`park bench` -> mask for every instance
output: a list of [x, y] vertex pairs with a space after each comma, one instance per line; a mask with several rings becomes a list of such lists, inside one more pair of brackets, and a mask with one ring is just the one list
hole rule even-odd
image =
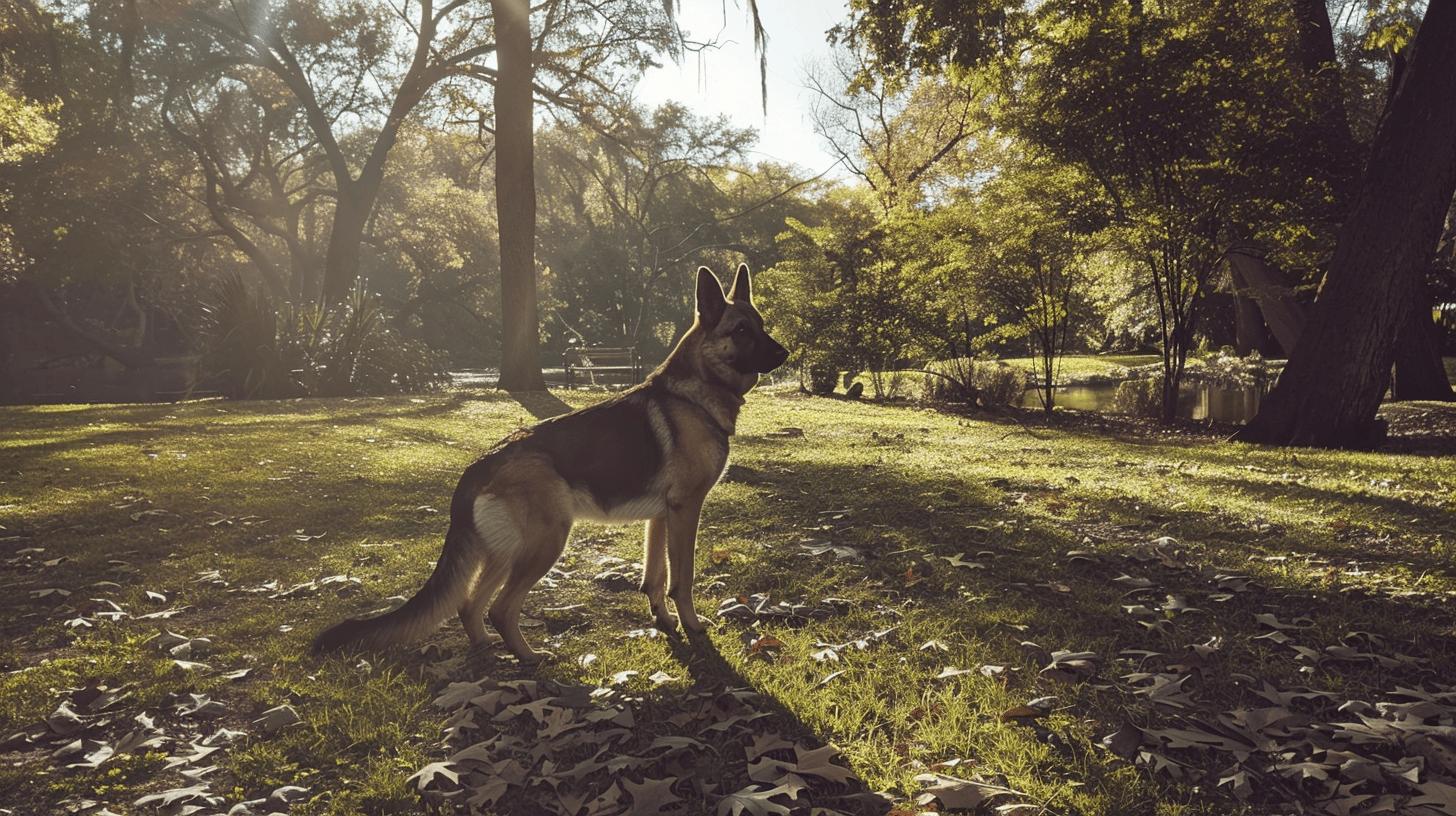
[[571, 346], [563, 354], [563, 366], [566, 385], [569, 389], [574, 386], [577, 375], [585, 375], [584, 382], [591, 385], [598, 385], [598, 375], [604, 381], [609, 379], [628, 384], [635, 384], [642, 379], [642, 365], [638, 350], [634, 347]]

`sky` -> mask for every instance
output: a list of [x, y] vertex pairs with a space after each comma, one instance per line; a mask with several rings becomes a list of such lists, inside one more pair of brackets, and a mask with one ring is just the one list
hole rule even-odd
[[771, 158], [797, 164], [816, 175], [835, 163], [814, 132], [808, 116], [810, 93], [804, 86], [805, 65], [827, 58], [830, 51], [824, 37], [829, 28], [848, 19], [847, 0], [760, 0], [759, 7], [768, 36], [768, 109], [765, 117], [760, 90], [758, 57], [754, 50], [746, 0], [686, 0], [680, 4], [679, 22], [690, 40], [717, 40], [721, 47], [684, 55], [681, 65], [670, 62], [645, 74], [638, 86], [638, 100], [651, 107], [673, 99], [701, 115], [725, 114], [737, 126], [755, 128], [761, 136], [752, 159]]

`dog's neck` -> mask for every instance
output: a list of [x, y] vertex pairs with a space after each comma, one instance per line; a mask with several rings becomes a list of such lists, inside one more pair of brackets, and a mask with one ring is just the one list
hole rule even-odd
[[685, 337], [653, 375], [668, 392], [695, 405], [705, 412], [715, 425], [729, 437], [735, 433], [738, 414], [745, 401], [744, 395], [756, 384], [757, 376], [737, 375], [737, 381], [733, 382], [708, 369], [701, 356], [690, 351], [689, 343], [697, 340]]

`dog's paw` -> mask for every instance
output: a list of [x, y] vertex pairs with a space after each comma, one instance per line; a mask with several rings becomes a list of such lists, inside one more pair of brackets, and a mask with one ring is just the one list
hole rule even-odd
[[535, 650], [528, 653], [515, 655], [516, 659], [524, 666], [537, 666], [549, 660], [555, 659], [556, 655], [552, 652], [545, 650]]
[[684, 617], [680, 617], [680, 622], [685, 630], [692, 634], [703, 634], [706, 630], [706, 625], [704, 621], [695, 614]]
[[671, 634], [678, 630], [677, 620], [666, 609], [656, 610], [653, 614], [653, 619], [655, 627], [664, 633]]

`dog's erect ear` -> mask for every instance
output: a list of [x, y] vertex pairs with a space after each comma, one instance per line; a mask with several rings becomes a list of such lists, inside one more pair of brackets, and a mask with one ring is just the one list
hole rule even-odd
[[739, 263], [733, 283], [728, 292], [727, 298], [732, 301], [751, 303], [750, 276], [749, 266], [745, 263]]
[[712, 271], [705, 266], [699, 266], [696, 287], [696, 308], [699, 320], [704, 325], [710, 327], [716, 325], [726, 309], [727, 301], [718, 280]]

